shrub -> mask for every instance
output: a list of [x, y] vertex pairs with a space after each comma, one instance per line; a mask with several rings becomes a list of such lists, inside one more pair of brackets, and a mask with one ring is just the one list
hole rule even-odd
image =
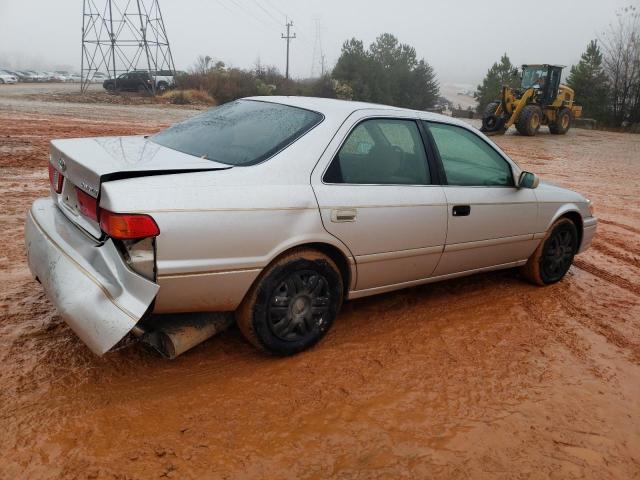
[[189, 89], [185, 90], [179, 89], [174, 90], [169, 90], [160, 97], [168, 101], [168, 103], [180, 105], [205, 105], [212, 106], [217, 104], [216, 100], [213, 98], [205, 91], [197, 89]]

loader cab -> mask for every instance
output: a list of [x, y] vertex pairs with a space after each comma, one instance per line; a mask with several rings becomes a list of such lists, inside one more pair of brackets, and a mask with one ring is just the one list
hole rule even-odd
[[548, 105], [554, 102], [558, 93], [563, 66], [543, 64], [544, 65], [522, 65], [522, 81], [521, 86], [523, 90], [533, 88], [537, 90], [536, 101], [543, 105]]

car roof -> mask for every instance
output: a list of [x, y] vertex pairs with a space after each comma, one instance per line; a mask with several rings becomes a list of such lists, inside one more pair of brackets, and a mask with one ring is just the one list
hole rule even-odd
[[363, 110], [386, 110], [390, 112], [415, 114], [420, 116], [420, 118], [429, 119], [455, 124], [461, 123], [450, 117], [430, 112], [423, 111], [372, 103], [347, 100], [343, 100], [327, 98], [296, 96], [257, 96], [244, 98], [247, 100], [254, 100], [282, 104], [305, 109], [315, 111], [324, 115], [333, 117], [338, 116], [345, 118], [356, 111]]

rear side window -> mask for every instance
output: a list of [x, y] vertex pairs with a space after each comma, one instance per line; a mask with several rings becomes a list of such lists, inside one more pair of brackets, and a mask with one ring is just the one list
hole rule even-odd
[[150, 140], [161, 145], [185, 153], [229, 165], [244, 166], [256, 164], [270, 157], [293, 142], [323, 120], [322, 115], [316, 112], [290, 106], [275, 103], [247, 100], [238, 100], [212, 109], [153, 135]]
[[464, 128], [452, 125], [425, 122], [433, 137], [443, 165], [448, 185], [467, 186], [514, 186], [510, 165], [501, 155], [477, 135]]
[[423, 143], [416, 123], [410, 120], [390, 119], [374, 119], [361, 122], [349, 135], [325, 174], [323, 180], [328, 183], [371, 184], [397, 184], [420, 185], [430, 184], [430, 177]]

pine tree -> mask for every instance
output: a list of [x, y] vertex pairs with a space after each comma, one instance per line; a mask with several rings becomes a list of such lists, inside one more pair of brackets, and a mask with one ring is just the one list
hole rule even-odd
[[353, 99], [417, 109], [432, 108], [438, 100], [439, 88], [435, 73], [430, 65], [424, 59], [418, 59], [416, 51], [412, 46], [400, 43], [395, 36], [387, 33], [381, 35], [365, 50], [362, 41], [351, 39], [343, 44], [341, 55], [331, 76], [342, 85], [349, 87]]
[[477, 112], [482, 112], [490, 102], [498, 100], [500, 96], [502, 87], [505, 85], [512, 87], [517, 87], [520, 81], [517, 69], [510, 61], [506, 53], [501, 58], [499, 63], [495, 62], [488, 71], [481, 85], [478, 85], [477, 90], [474, 96], [478, 102]]
[[584, 116], [596, 119], [602, 121], [607, 119], [608, 113], [608, 79], [603, 67], [603, 56], [596, 40], [592, 40], [588, 45], [586, 50], [581, 56], [579, 63], [571, 67], [570, 74], [567, 80], [568, 85], [575, 91], [577, 103], [583, 106]]

